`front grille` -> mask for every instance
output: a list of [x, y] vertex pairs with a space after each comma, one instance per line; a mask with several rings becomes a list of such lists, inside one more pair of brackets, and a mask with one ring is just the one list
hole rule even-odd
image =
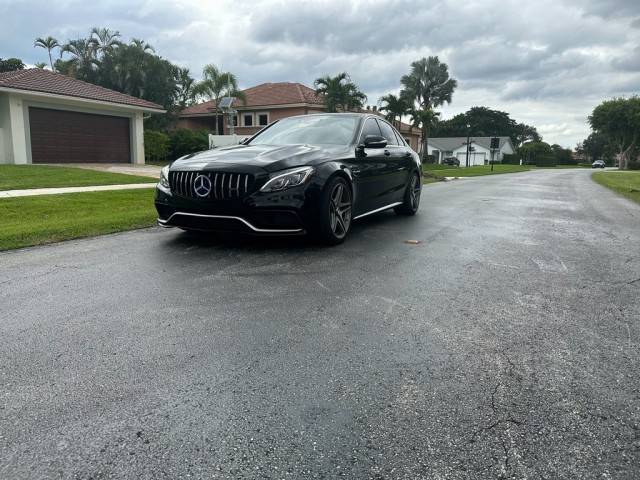
[[[240, 199], [245, 197], [250, 191], [253, 185], [253, 176], [249, 174], [239, 173], [217, 172], [177, 171], [172, 171], [169, 176], [170, 185], [173, 193], [183, 197], [198, 199], [221, 200]], [[207, 177], [211, 183], [211, 190], [208, 195], [204, 196], [197, 195], [194, 186], [194, 182], [199, 175]]]

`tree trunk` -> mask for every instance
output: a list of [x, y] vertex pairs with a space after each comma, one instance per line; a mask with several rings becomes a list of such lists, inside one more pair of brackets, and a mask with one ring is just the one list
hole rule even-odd
[[217, 121], [218, 115], [217, 100], [216, 103], [215, 113], [214, 120], [214, 135], [218, 135], [218, 128]]
[[423, 128], [422, 134], [423, 138], [423, 147], [422, 162], [425, 163], [428, 161], [428, 130], [424, 125]]

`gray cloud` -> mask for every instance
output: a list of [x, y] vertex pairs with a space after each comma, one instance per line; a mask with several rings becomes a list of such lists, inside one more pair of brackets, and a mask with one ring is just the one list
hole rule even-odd
[[319, 76], [346, 70], [368, 95], [370, 103], [376, 103], [381, 94], [399, 91], [399, 80], [414, 59], [436, 54], [449, 64], [452, 75], [460, 82], [451, 105], [443, 107], [444, 118], [480, 104], [508, 111], [518, 120], [543, 125], [548, 140], [569, 145], [589, 133], [584, 120], [600, 99], [617, 95], [629, 95], [640, 90], [640, 0], [539, 0], [527, 3], [486, 0], [465, 3], [453, 0], [353, 0], [352, 4], [342, 0], [218, 0], [215, 4], [193, 0], [107, 0], [88, 4], [79, 0], [63, 0], [53, 3], [40, 0], [20, 1], [0, 0], [0, 57], [17, 56], [31, 64], [45, 59], [45, 51], [33, 48], [34, 37], [51, 34], [62, 40], [85, 34], [94, 25], [120, 30], [126, 37], [145, 38], [164, 57], [189, 68], [197, 77], [204, 64], [213, 62], [237, 74], [243, 87], [267, 81], [299, 81], [310, 85]]

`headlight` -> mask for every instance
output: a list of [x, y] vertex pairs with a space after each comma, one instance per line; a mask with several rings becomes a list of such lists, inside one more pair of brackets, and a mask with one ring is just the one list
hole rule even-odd
[[160, 174], [160, 178], [159, 183], [162, 187], [169, 189], [170, 189], [169, 176], [169, 165], [162, 167]]
[[303, 184], [315, 170], [311, 167], [301, 167], [277, 175], [270, 179], [260, 190], [263, 192], [271, 192], [280, 191], [285, 189]]

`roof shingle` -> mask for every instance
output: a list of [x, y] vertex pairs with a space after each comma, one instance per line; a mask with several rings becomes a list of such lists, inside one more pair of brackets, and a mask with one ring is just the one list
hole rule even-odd
[[[234, 107], [252, 107], [291, 104], [309, 104], [321, 106], [325, 103], [322, 98], [312, 89], [300, 83], [285, 82], [265, 83], [243, 90], [246, 99], [246, 103], [236, 99], [233, 104]], [[205, 102], [188, 107], [181, 112], [181, 115], [187, 115], [210, 114], [215, 108], [215, 101], [211, 101]]]
[[152, 110], [163, 110], [163, 107], [155, 103], [92, 84], [44, 69], [34, 68], [10, 72], [0, 73], [0, 89], [7, 88], [60, 95], [131, 106], [139, 107]]

